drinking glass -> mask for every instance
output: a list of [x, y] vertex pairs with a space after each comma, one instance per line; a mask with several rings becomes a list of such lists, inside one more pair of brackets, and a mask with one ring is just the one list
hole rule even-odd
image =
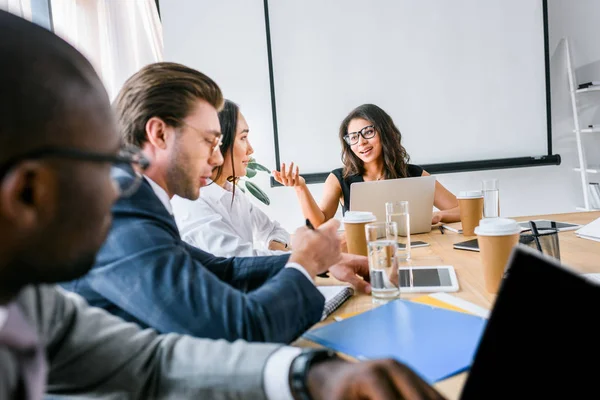
[[555, 258], [560, 261], [560, 250], [558, 229], [554, 228], [539, 228], [534, 231], [531, 229], [527, 229], [521, 232], [519, 242], [550, 256]]
[[483, 218], [495, 218], [499, 217], [499, 188], [498, 179], [491, 179], [487, 180], [482, 180], [482, 192], [484, 197], [484, 201]]
[[388, 300], [398, 297], [400, 293], [398, 282], [398, 267], [396, 255], [398, 247], [397, 241], [398, 235], [397, 224], [394, 222], [378, 222], [365, 225], [365, 232], [367, 240], [368, 254], [368, 259], [372, 292], [373, 299]]
[[398, 231], [398, 246], [397, 255], [398, 261], [406, 261], [410, 259], [411, 248], [410, 243], [410, 226], [409, 205], [409, 201], [398, 201], [394, 202], [386, 202], [386, 222], [396, 222]]

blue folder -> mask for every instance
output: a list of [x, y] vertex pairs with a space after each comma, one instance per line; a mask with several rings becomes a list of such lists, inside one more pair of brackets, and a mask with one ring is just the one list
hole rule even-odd
[[377, 308], [350, 318], [305, 333], [303, 337], [331, 349], [360, 359], [393, 358], [409, 366], [430, 384], [468, 369], [472, 362], [481, 336], [487, 320], [480, 317], [403, 300], [395, 300]]

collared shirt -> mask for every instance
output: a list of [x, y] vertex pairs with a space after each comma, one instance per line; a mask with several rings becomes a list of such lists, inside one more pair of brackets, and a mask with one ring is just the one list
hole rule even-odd
[[252, 203], [241, 189], [237, 187], [234, 194], [232, 182], [225, 182], [225, 188], [209, 180], [209, 184], [201, 189], [199, 198], [194, 201], [175, 196], [171, 200], [173, 211], [182, 239], [188, 243], [218, 256], [228, 257], [237, 256], [258, 256], [284, 254], [282, 251], [269, 250], [268, 245], [273, 240], [286, 244], [290, 242], [290, 234], [275, 221]]
[[3, 328], [7, 318], [7, 311], [6, 307], [4, 307], [0, 306], [0, 331]]
[[148, 176], [144, 175], [144, 177], [148, 182], [152, 188], [154, 192], [161, 202], [165, 207], [169, 213], [169, 214], [173, 215], [173, 211], [169, 196], [165, 190]]

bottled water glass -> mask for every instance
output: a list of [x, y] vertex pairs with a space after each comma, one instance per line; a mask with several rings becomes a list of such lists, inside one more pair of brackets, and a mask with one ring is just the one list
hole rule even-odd
[[500, 216], [499, 207], [499, 190], [498, 179], [490, 179], [482, 181], [482, 192], [484, 197], [484, 201], [483, 218], [496, 218]]
[[395, 202], [386, 202], [386, 222], [394, 222], [397, 224], [398, 236], [398, 244], [397, 257], [399, 262], [410, 260], [411, 249], [410, 242], [410, 226], [409, 205], [408, 201], [399, 201]]
[[395, 298], [399, 296], [398, 274], [398, 267], [396, 255], [397, 247], [397, 226], [395, 222], [379, 222], [365, 225], [365, 231], [367, 239], [369, 268], [372, 291], [372, 295], [375, 299], [388, 300]]

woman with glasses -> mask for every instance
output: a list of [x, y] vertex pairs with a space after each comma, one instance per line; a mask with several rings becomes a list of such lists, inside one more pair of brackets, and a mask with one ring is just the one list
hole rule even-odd
[[[409, 163], [409, 155], [401, 143], [401, 134], [390, 116], [378, 106], [371, 104], [364, 104], [353, 110], [343, 121], [340, 127], [339, 134], [342, 147], [342, 158], [344, 167], [332, 171], [325, 182], [323, 197], [320, 205], [316, 203], [307, 187], [304, 179], [299, 174], [299, 167], [291, 163], [287, 169], [284, 163], [280, 172], [273, 171], [274, 178], [281, 184], [295, 187], [304, 216], [316, 227], [334, 216], [340, 202], [344, 212], [348, 210], [351, 184], [357, 182], [425, 176], [430, 175], [420, 167]], [[432, 224], [443, 222], [455, 222], [460, 220], [457, 198], [441, 184], [436, 181], [434, 204], [438, 211], [433, 214]]]
[[193, 201], [174, 196], [171, 201], [175, 218], [183, 240], [194, 246], [218, 256], [228, 257], [235, 256], [251, 256], [281, 254], [289, 249], [290, 237], [289, 233], [249, 201], [245, 194], [236, 189], [236, 181], [241, 177], [246, 175], [246, 169], [253, 150], [248, 138], [249, 130], [246, 120], [235, 103], [226, 99], [223, 109], [219, 114], [222, 136], [221, 150], [224, 158], [223, 164], [215, 169], [207, 186], [202, 187], [200, 197]]

